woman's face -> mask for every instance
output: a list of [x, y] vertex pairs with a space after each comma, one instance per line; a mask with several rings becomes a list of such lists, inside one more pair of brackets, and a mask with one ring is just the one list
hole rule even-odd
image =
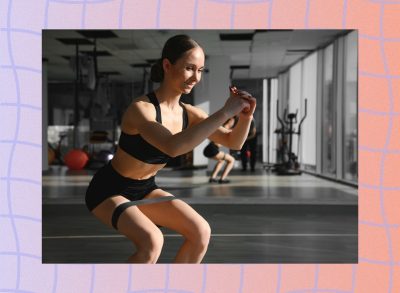
[[167, 59], [164, 68], [166, 75], [165, 75], [172, 87], [184, 94], [190, 93], [193, 87], [201, 80], [201, 76], [204, 69], [205, 56], [203, 51], [200, 47], [196, 47], [184, 53], [185, 54], [174, 63], [176, 64], [171, 64]]

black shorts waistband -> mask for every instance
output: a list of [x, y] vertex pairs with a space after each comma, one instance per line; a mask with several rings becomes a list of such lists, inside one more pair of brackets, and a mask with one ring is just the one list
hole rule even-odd
[[155, 176], [152, 176], [148, 178], [144, 179], [134, 179], [129, 177], [125, 177], [123, 176], [117, 171], [115, 169], [112, 165], [110, 161], [105, 167], [107, 169], [115, 176], [119, 177], [126, 182], [130, 184], [136, 184], [141, 185], [149, 183], [153, 183], [155, 180]]
[[101, 168], [93, 177], [87, 189], [85, 198], [87, 207], [92, 210], [99, 204], [106, 199], [112, 196], [121, 195], [130, 200], [141, 200], [149, 193], [158, 188], [155, 182], [155, 176], [146, 179], [140, 180], [124, 177], [114, 169], [110, 163]]

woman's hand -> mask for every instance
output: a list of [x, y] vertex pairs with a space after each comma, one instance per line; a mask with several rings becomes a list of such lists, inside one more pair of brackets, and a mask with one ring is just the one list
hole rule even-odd
[[250, 93], [243, 91], [239, 90], [235, 87], [230, 87], [231, 95], [235, 95], [243, 99], [246, 99], [249, 105], [249, 107], [245, 107], [240, 113], [240, 116], [246, 118], [247, 118], [251, 117], [254, 113], [256, 106], [256, 100]]
[[230, 96], [226, 102], [223, 108], [223, 110], [227, 113], [228, 117], [232, 117], [242, 112], [243, 111], [249, 111], [251, 110], [250, 97], [251, 97], [248, 93], [236, 90], [236, 89], [231, 87], [230, 90]]
[[256, 99], [254, 97], [250, 97], [248, 101], [248, 102], [250, 106], [251, 107], [243, 109], [240, 113], [240, 117], [246, 118], [250, 118], [254, 114], [256, 106]]

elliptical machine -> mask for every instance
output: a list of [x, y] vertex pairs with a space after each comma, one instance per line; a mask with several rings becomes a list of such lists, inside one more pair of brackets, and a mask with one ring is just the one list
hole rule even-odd
[[[301, 132], [301, 126], [307, 115], [307, 99], [305, 99], [305, 113], [298, 126], [298, 131], [294, 131], [294, 125], [297, 121], [298, 108], [295, 113], [291, 113], [287, 114], [287, 108], [284, 112], [283, 119], [279, 116], [279, 101], [277, 101], [277, 119], [281, 125], [281, 129], [275, 130], [275, 133], [280, 134], [281, 136], [280, 146], [278, 150], [278, 157], [281, 162], [277, 164], [275, 164], [272, 170], [278, 174], [276, 175], [301, 175], [300, 165], [298, 161], [298, 157], [292, 150], [292, 145], [293, 135], [298, 135], [298, 138], [300, 138]], [[289, 143], [287, 143], [287, 135], [289, 139]]]

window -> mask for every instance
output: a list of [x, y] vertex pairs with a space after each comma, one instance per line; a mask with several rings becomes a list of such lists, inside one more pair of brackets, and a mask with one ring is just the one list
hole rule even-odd
[[336, 177], [336, 123], [336, 106], [334, 94], [333, 69], [333, 44], [327, 47], [324, 51], [324, 60], [323, 81], [322, 104], [322, 173], [331, 176]]
[[344, 179], [352, 181], [357, 181], [358, 175], [358, 146], [357, 131], [358, 127], [357, 122], [357, 86], [358, 82], [357, 69], [357, 60], [358, 62], [357, 53], [357, 32], [355, 31], [349, 34], [345, 37], [344, 58], [345, 58], [344, 87], [344, 93], [343, 110], [344, 114], [343, 139], [344, 144], [343, 147], [343, 173]]

